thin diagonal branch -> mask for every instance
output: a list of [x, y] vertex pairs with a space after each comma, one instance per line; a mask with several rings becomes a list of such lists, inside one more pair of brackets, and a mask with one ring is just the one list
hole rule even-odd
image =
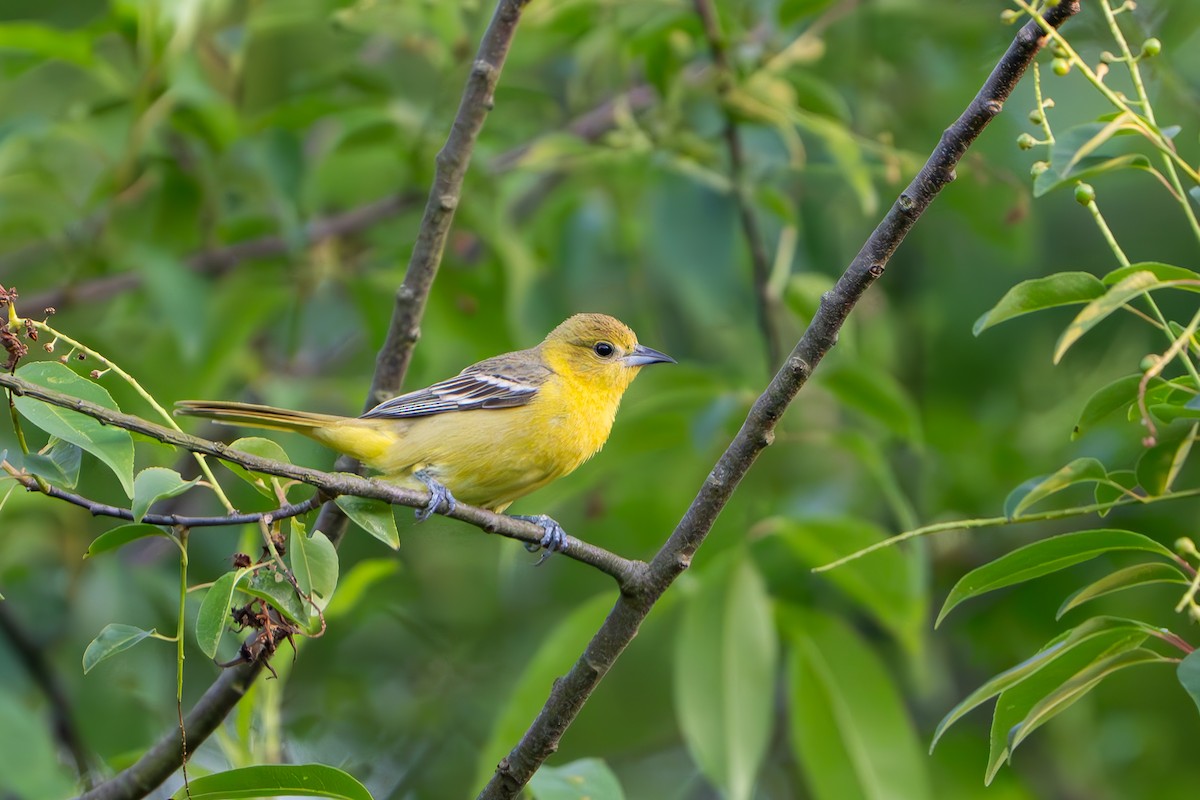
[[[83, 414], [110, 425], [141, 434], [171, 445], [240, 465], [250, 471], [289, 479], [313, 486], [325, 497], [353, 495], [416, 508], [426, 506], [430, 497], [427, 491], [406, 489], [379, 479], [370, 479], [354, 474], [325, 472], [256, 456], [236, 450], [222, 443], [194, 436], [37, 385], [15, 375], [0, 373], [0, 385], [16, 393]], [[539, 544], [546, 532], [536, 524], [459, 502], [454, 510], [443, 515], [468, 523], [485, 531], [530, 544]], [[642, 562], [629, 560], [568, 535], [565, 556], [594, 567], [612, 576], [622, 587], [637, 580], [647, 566]]]
[[16, 471], [7, 467], [6, 462], [0, 462], [14, 479], [20, 483], [29, 491], [38, 492], [83, 508], [94, 516], [104, 516], [162, 526], [181, 526], [189, 528], [212, 527], [257, 523], [266, 520], [272, 521], [299, 516], [317, 509], [324, 500], [319, 493], [299, 503], [289, 504], [268, 511], [212, 516], [188, 516], [172, 514], [145, 514], [139, 521], [131, 510], [102, 503], [48, 484], [42, 485], [33, 475]]
[[702, 23], [717, 75], [717, 91], [725, 119], [723, 132], [730, 163], [729, 169], [733, 197], [737, 205], [739, 217], [750, 255], [759, 326], [764, 340], [769, 369], [775, 368], [780, 359], [780, 346], [773, 321], [776, 303], [769, 288], [771, 264], [764, 237], [756, 216], [746, 185], [744, 151], [737, 122], [726, 101], [728, 95], [734, 87], [735, 76], [716, 9], [712, 0], [694, 0], [694, 7]]
[[[810, 325], [766, 390], [754, 403], [739, 433], [718, 461], [673, 533], [652, 561], [642, 581], [623, 590], [611, 612], [568, 674], [556, 682], [540, 713], [479, 795], [480, 800], [514, 799], [546, 759], [557, 750], [560, 739], [606, 673], [636, 635], [640, 625], [657, 600], [690, 563], [695, 552], [703, 544], [715, 520], [762, 450], [772, 442], [777, 421], [836, 341], [837, 334], [860, 297], [883, 273], [889, 259], [944, 185], [954, 179], [956, 164], [990, 121], [1001, 112], [1003, 104], [1044, 42], [1041, 28], [1033, 20], [1021, 30], [967, 109], [946, 131], [926, 163], [881, 221], [832, 289], [824, 295]], [[1079, 0], [1063, 0], [1047, 10], [1045, 21], [1056, 28], [1079, 10]]]

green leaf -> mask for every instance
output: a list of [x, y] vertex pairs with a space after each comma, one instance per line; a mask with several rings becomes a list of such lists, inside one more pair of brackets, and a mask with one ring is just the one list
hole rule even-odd
[[[511, 688], [502, 694], [505, 704], [498, 710], [487, 743], [480, 749], [476, 778], [472, 784], [482, 786], [491, 778], [499, 761], [506, 756], [528, 728], [529, 722], [543, 706], [549, 686], [569, 669], [578, 653], [582, 652], [613, 606], [613, 598], [607, 591], [578, 605], [549, 632], [541, 637], [541, 643]], [[344, 592], [339, 592], [337, 602], [341, 602]]]
[[815, 800], [922, 800], [932, 797], [927, 761], [921, 749], [893, 673], [851, 627], [830, 615], [789, 607], [780, 610], [780, 624], [792, 645], [788, 660], [788, 686], [792, 748]]
[[1088, 331], [1100, 322], [1138, 296], [1163, 285], [1150, 270], [1142, 270], [1132, 273], [1110, 288], [1101, 296], [1086, 305], [1064, 331], [1057, 342], [1053, 356], [1053, 363], [1057, 364], [1068, 349]]
[[101, 662], [132, 647], [155, 633], [154, 629], [147, 631], [133, 626], [121, 624], [108, 624], [101, 631], [97, 637], [90, 642], [85, 651], [82, 661], [83, 670], [85, 674]]
[[1154, 553], [1173, 560], [1171, 551], [1149, 537], [1130, 531], [1111, 529], [1100, 529], [1065, 534], [1038, 541], [1013, 551], [964, 575], [951, 590], [935, 622], [936, 628], [952, 609], [966, 600], [1000, 588], [1016, 584], [1049, 574], [1113, 551], [1140, 551]]
[[38, 475], [55, 484], [73, 490], [77, 485], [82, 459], [82, 448], [52, 436], [41, 453], [25, 455], [24, 466], [29, 472]]
[[332, 798], [336, 800], [371, 800], [371, 795], [359, 781], [344, 771], [321, 764], [298, 765], [261, 765], [240, 768], [192, 779], [189, 786], [182, 787], [172, 796], [172, 800], [231, 800], [235, 798], [255, 798], [297, 796]]
[[[75, 445], [97, 457], [115, 473], [127, 495], [133, 497], [133, 445], [129, 432], [116, 427], [104, 425], [91, 417], [44, 403], [25, 396], [14, 396], [14, 404], [21, 415], [48, 434]], [[17, 370], [17, 375], [35, 384], [115, 410], [119, 410], [107, 391], [98, 384], [80, 377], [67, 367], [55, 361], [29, 363]]]
[[[1016, 504], [1010, 511], [1006, 508], [1006, 515], [1011, 519], [1017, 518], [1032, 505], [1049, 496], [1076, 484], [1101, 481], [1107, 479], [1107, 471], [1101, 462], [1093, 458], [1080, 458], [1072, 461], [1052, 474], [1041, 479], [1032, 485], [1028, 489]], [[1026, 482], [1023, 487], [1030, 483]]]
[[888, 373], [857, 361], [844, 361], [828, 369], [820, 378], [821, 386], [831, 392], [846, 406], [854, 409], [878, 421], [896, 435], [918, 446], [923, 438], [922, 425], [919, 412], [916, 405], [903, 387]]
[[[1107, 286], [1113, 286], [1124, 280], [1134, 273], [1146, 271], [1151, 272], [1160, 282], [1191, 281], [1200, 281], [1200, 274], [1192, 270], [1170, 264], [1159, 262], [1139, 262], [1118, 268], [1105, 275], [1101, 280]], [[1190, 287], [1180, 286], [1185, 289]], [[1197, 287], [1195, 291], [1200, 291]]]
[[233, 595], [238, 581], [245, 573], [245, 569], [235, 572], [228, 572], [221, 576], [207, 591], [198, 612], [196, 626], [196, 636], [199, 647], [210, 659], [215, 657], [219, 643], [229, 623]]
[[1065, 177], [1053, 168], [1042, 172], [1034, 179], [1033, 196], [1037, 198], [1065, 185], [1073, 185], [1078, 181], [1086, 181], [1107, 173], [1125, 169], [1136, 169], [1152, 173], [1156, 173], [1146, 156], [1139, 154], [1126, 154], [1114, 157], [1094, 156], [1083, 158], [1073, 165]]
[[676, 642], [674, 661], [675, 707], [684, 741], [703, 774], [733, 800], [750, 799], [759, 767], [766, 753], [773, 725], [773, 701], [778, 647], [771, 606], [763, 580], [745, 555], [739, 552], [732, 559], [714, 565], [701, 577], [696, 591], [687, 601]]
[[311, 597], [318, 608], [324, 610], [332, 596], [337, 583], [339, 565], [335, 547], [321, 531], [315, 531], [311, 538], [306, 536], [302, 525], [293, 519], [289, 550], [290, 564], [300, 590]]
[[1132, 666], [1150, 663], [1171, 663], [1171, 660], [1149, 649], [1139, 648], [1122, 652], [1112, 653], [1094, 662], [1073, 676], [1036, 704], [1018, 726], [1011, 730], [1008, 747], [1010, 761], [1012, 752], [1036, 729], [1063, 711], [1090, 691], [1106, 678], [1119, 671]]
[[[925, 630], [928, 598], [920, 577], [919, 554], [893, 547], [876, 552], [872, 557], [854, 561], [819, 576], [837, 587], [869, 613], [913, 655], [920, 651]], [[772, 532], [796, 554], [803, 566], [810, 568], [825, 564], [881, 541], [887, 534], [870, 523], [853, 517], [794, 521], [773, 520]]]
[[997, 700], [991, 725], [989, 761], [985, 773], [985, 783], [990, 784], [996, 773], [1010, 754], [1009, 741], [1010, 733], [1042, 699], [1053, 692], [1087, 666], [1106, 656], [1136, 649], [1149, 635], [1144, 626], [1133, 621], [1105, 618], [1105, 624], [1114, 626], [1102, 635], [1084, 637], [1074, 648], [1066, 648], [1032, 675], [1003, 691]]
[[131, 523], [116, 527], [100, 535], [92, 542], [83, 558], [87, 558], [117, 549], [134, 541], [149, 537], [156, 536], [170, 538], [169, 534], [161, 527], [142, 523]]
[[320, 619], [312, 619], [311, 606], [299, 597], [291, 583], [279, 570], [266, 567], [260, 567], [252, 572], [249, 577], [239, 582], [238, 589], [249, 595], [266, 601], [282, 615], [310, 633], [316, 632], [320, 627]]
[[[245, 437], [236, 440], [230, 444], [230, 448], [263, 458], [290, 464], [290, 458], [282, 447], [274, 441], [263, 437]], [[272, 477], [249, 471], [239, 465], [228, 462], [220, 462], [228, 469], [262, 494], [274, 500], [278, 499], [275, 490], [271, 485]]]
[[624, 800], [625, 795], [616, 776], [603, 760], [596, 758], [587, 758], [571, 762], [560, 767], [543, 767], [536, 772], [530, 782], [529, 788], [534, 800]]
[[336, 497], [336, 503], [350, 519], [368, 533], [395, 550], [399, 547], [400, 539], [391, 505], [379, 500], [348, 495]]
[[[1143, 376], [1139, 373], [1123, 377], [1106, 385], [1091, 395], [1082, 410], [1072, 432], [1072, 440], [1077, 439], [1107, 416], [1136, 402], [1138, 389]], [[1154, 378], [1149, 383], [1149, 388], [1166, 384], [1162, 379]]]
[[1113, 572], [1071, 594], [1061, 605], [1056, 614], [1056, 619], [1060, 618], [1067, 612], [1089, 601], [1105, 595], [1131, 588], [1148, 585], [1166, 583], [1185, 585], [1189, 583], [1174, 563], [1151, 562], [1133, 565]]
[[1156, 444], [1144, 452], [1138, 460], [1135, 470], [1139, 484], [1146, 493], [1154, 498], [1168, 493], [1186, 461], [1200, 422], [1188, 428], [1180, 427], [1164, 437]]
[[141, 471], [135, 478], [131, 511], [136, 522], [140, 522], [153, 504], [159, 500], [174, 497], [186, 491], [196, 484], [199, 479], [185, 481], [180, 474], [173, 470], [159, 467], [151, 467]]
[[1200, 712], [1200, 650], [1195, 650], [1182, 659], [1177, 668], [1177, 677], [1180, 683], [1195, 703]]
[[1110, 647], [1121, 644], [1130, 639], [1136, 640], [1135, 646], [1144, 641], [1147, 635], [1143, 629], [1127, 625], [1123, 620], [1109, 617], [1094, 617], [1054, 638], [1033, 656], [1017, 665], [991, 678], [961, 701], [945, 715], [936, 728], [930, 747], [931, 753], [942, 736], [949, 727], [979, 705], [1024, 681], [1055, 660], [1066, 655], [1076, 648], [1087, 647], [1090, 654], [1105, 652]]
[[983, 331], [1001, 322], [1042, 309], [1089, 302], [1104, 295], [1105, 288], [1101, 281], [1092, 274], [1084, 272], [1063, 272], [1040, 278], [1023, 281], [1010, 289], [993, 308], [983, 314], [974, 324], [973, 333], [977, 336]]

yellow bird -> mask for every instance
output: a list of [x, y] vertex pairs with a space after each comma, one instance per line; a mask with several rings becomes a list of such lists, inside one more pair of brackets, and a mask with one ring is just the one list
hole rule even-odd
[[[356, 459], [382, 474], [383, 479], [407, 488], [425, 487], [431, 493], [429, 504], [415, 513], [422, 522], [443, 506], [448, 514], [459, 501], [501, 513], [515, 500], [571, 472], [601, 449], [609, 434], [623, 394], [643, 366], [675, 360], [638, 342], [633, 330], [612, 316], [590, 313], [569, 317], [534, 348], [498, 355], [470, 366], [454, 377], [386, 401], [357, 418], [288, 410], [246, 403], [214, 401], [183, 401], [177, 404], [179, 414], [207, 417], [222, 423], [298, 432]], [[519, 517], [539, 524], [546, 531], [540, 545], [551, 552], [566, 548], [566, 536], [559, 524], [547, 516]]]

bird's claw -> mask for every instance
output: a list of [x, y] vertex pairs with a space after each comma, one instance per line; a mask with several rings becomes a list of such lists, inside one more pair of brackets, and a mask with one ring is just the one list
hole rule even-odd
[[566, 532], [559, 523], [547, 515], [513, 515], [516, 518], [531, 522], [541, 527], [545, 533], [538, 543], [528, 543], [524, 546], [530, 552], [535, 552], [540, 549], [546, 550], [534, 566], [542, 564], [552, 553], [566, 551], [568, 547], [568, 538]]
[[430, 494], [430, 499], [425, 506], [414, 509], [414, 516], [418, 522], [425, 522], [444, 505], [445, 509], [442, 513], [449, 514], [456, 510], [457, 502], [447, 487], [422, 470], [413, 474], [427, 489]]

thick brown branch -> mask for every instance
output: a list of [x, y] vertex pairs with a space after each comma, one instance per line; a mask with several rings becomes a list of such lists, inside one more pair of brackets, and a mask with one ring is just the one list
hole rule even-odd
[[[942, 187], [953, 179], [955, 165], [987, 124], [1001, 111], [1003, 104], [1043, 44], [1041, 28], [1034, 22], [1026, 23], [964, 114], [946, 130], [926, 164], [885, 216], [833, 288], [824, 297], [808, 329], [752, 409], [737, 436], [714, 467], [674, 532], [652, 561], [643, 579], [623, 591], [612, 611], [568, 674], [553, 685], [549, 699], [519, 743], [501, 763], [479, 797], [484, 800], [516, 797], [542, 763], [557, 750], [560, 739], [600, 681], [633, 638], [654, 603], [688, 565], [730, 497], [761, 451], [772, 442], [774, 428], [784, 411], [835, 342], [839, 330], [863, 292], [881, 276], [888, 260]], [[1079, 10], [1078, 0], [1064, 0], [1047, 11], [1046, 20], [1056, 28]]]

